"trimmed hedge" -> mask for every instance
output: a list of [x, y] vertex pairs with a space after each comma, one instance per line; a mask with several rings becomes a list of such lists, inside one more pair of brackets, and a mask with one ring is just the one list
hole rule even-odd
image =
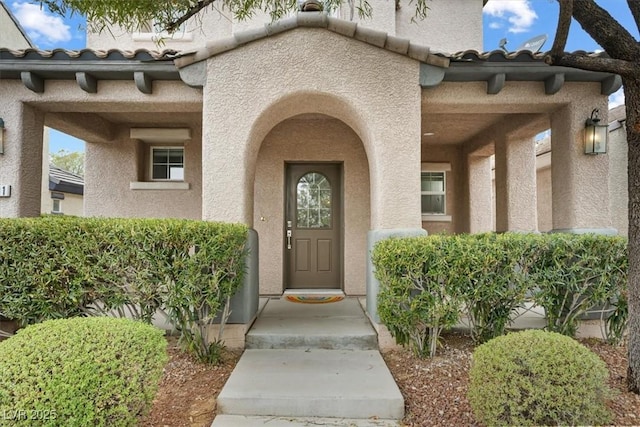
[[47, 216], [33, 219], [0, 219], [0, 316], [18, 321], [22, 326], [45, 320], [116, 311], [149, 322], [158, 309], [165, 309], [170, 320], [182, 333], [189, 347], [197, 353], [208, 353], [210, 341], [206, 335], [207, 327], [243, 282], [247, 228], [243, 225], [187, 220], [165, 219], [108, 219]]
[[612, 307], [613, 313], [607, 320], [607, 328], [611, 341], [618, 341], [624, 332], [627, 319], [626, 304], [627, 268], [626, 239], [612, 236], [555, 234], [486, 233], [471, 235], [445, 235], [385, 240], [377, 243], [372, 256], [380, 286], [378, 297], [378, 310], [380, 317], [400, 344], [409, 344], [418, 355], [434, 355], [440, 331], [456, 324], [463, 312], [469, 320], [474, 340], [480, 343], [504, 334], [516, 310], [528, 302], [544, 307], [547, 314], [547, 329], [569, 335], [575, 334], [577, 322], [592, 306], [603, 305]]
[[168, 359], [163, 331], [142, 323], [126, 319], [95, 317], [52, 320], [27, 327], [0, 344], [0, 413], [4, 415], [0, 420], [1, 425], [19, 425], [23, 422], [30, 425], [57, 426], [136, 426], [139, 417], [148, 412], [156, 391], [164, 366]]
[[601, 425], [609, 423], [611, 415], [605, 403], [610, 394], [607, 382], [609, 374], [605, 364], [598, 356], [572, 338], [556, 333], [537, 330], [527, 330], [496, 338], [476, 348], [473, 355], [468, 396], [474, 415], [481, 424], [490, 426], [579, 425]]

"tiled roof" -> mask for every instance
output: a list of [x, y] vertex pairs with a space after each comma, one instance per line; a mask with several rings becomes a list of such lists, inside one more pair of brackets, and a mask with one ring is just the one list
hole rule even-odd
[[[195, 51], [155, 50], [140, 49], [135, 51], [86, 49], [74, 51], [60, 49], [48, 50], [29, 49], [15, 50], [0, 48], [0, 73], [3, 79], [20, 79], [27, 88], [38, 93], [44, 92], [44, 81], [51, 79], [64, 80], [75, 79], [83, 90], [94, 94], [97, 90], [97, 81], [133, 79], [138, 89], [145, 94], [151, 94], [153, 90], [152, 84], [153, 80], [181, 80], [192, 87], [203, 87], [202, 72], [189, 72], [183, 68], [255, 41], [298, 28], [320, 28], [392, 52], [420, 61], [420, 84], [423, 88], [436, 86], [443, 82], [487, 81], [487, 94], [497, 94], [503, 87], [506, 81], [543, 81], [546, 93], [551, 95], [559, 91], [565, 82], [601, 82], [603, 96], [611, 94], [620, 88], [622, 82], [619, 76], [609, 73], [585, 71], [580, 69], [547, 65], [544, 60], [546, 53], [523, 50], [512, 52], [498, 50], [483, 52], [468, 50], [450, 54], [431, 51], [429, 47], [348, 21], [331, 17], [321, 12], [304, 12], [263, 26], [235, 33], [230, 37], [211, 41]], [[606, 57], [606, 53], [590, 53], [578, 51], [572, 53]]]
[[[533, 52], [529, 50], [522, 50], [507, 52], [501, 49], [495, 49], [497, 50], [481, 52], [476, 50], [469, 50], [461, 51], [451, 54], [441, 54], [447, 57], [452, 61], [479, 61], [502, 62], [506, 61], [515, 62], [527, 62], [544, 61], [545, 56], [550, 52]], [[581, 55], [597, 57], [607, 56], [604, 52], [589, 52], [582, 50], [571, 52], [566, 52], [576, 55]]]
[[448, 67], [450, 59], [446, 56], [433, 54], [429, 47], [413, 43], [409, 40], [390, 35], [384, 32], [361, 26], [353, 22], [331, 17], [322, 12], [301, 12], [296, 15], [282, 19], [264, 26], [235, 33], [230, 37], [208, 43], [204, 47], [194, 52], [186, 53], [175, 59], [176, 67], [181, 68], [196, 63], [255, 41], [298, 28], [323, 28], [346, 37], [355, 39], [368, 44], [415, 59], [421, 62], [440, 67]]
[[49, 189], [51, 190], [79, 194], [83, 194], [84, 184], [84, 180], [82, 176], [73, 173], [60, 168], [50, 163], [49, 170]]
[[43, 50], [32, 48], [15, 50], [6, 48], [0, 48], [0, 59], [10, 59], [39, 60], [43, 59], [54, 60], [127, 60], [148, 61], [157, 60], [172, 60], [177, 52], [174, 50], [167, 50], [159, 51], [143, 49], [139, 49], [134, 51], [113, 49], [105, 50], [94, 50], [90, 49], [74, 50], [57, 49], [49, 50]]

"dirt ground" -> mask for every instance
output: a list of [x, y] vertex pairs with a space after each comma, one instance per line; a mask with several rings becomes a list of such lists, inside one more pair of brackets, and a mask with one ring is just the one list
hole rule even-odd
[[[468, 374], [473, 346], [467, 336], [455, 334], [445, 334], [442, 347], [434, 359], [417, 359], [409, 351], [397, 350], [385, 352], [383, 356], [405, 399], [406, 415], [403, 422], [406, 427], [419, 427], [453, 425], [477, 426], [466, 397], [468, 385]], [[158, 393], [150, 413], [141, 424], [146, 427], [184, 426], [189, 427], [209, 427], [215, 416], [215, 400], [240, 356], [240, 352], [226, 352], [221, 366], [208, 366], [196, 362], [179, 350], [174, 339], [169, 339], [170, 360], [165, 369]], [[581, 341], [599, 355], [608, 365], [610, 373], [610, 386], [618, 392], [609, 405], [614, 413], [614, 425], [640, 425], [640, 396], [626, 392], [627, 351], [625, 347], [612, 347], [596, 340]]]

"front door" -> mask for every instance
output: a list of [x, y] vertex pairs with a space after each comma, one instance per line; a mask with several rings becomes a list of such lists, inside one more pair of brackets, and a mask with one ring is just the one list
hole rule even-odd
[[298, 163], [287, 164], [286, 171], [285, 236], [284, 241], [285, 249], [285, 289], [341, 289], [341, 272], [342, 268], [341, 241], [342, 218], [341, 205], [341, 165], [333, 163]]

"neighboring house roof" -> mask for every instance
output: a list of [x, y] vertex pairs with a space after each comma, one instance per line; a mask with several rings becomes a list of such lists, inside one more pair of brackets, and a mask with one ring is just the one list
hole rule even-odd
[[14, 22], [15, 26], [19, 31], [22, 35], [27, 43], [32, 47], [36, 46], [35, 45], [31, 40], [26, 32], [19, 22], [15, 17], [4, 1], [0, 1], [0, 5], [6, 12], [10, 19]]
[[73, 173], [62, 169], [52, 164], [51, 163], [49, 173], [49, 191], [55, 191], [83, 195], [84, 189], [84, 180], [82, 176]]
[[625, 105], [623, 104], [609, 110], [608, 117], [610, 124], [615, 121], [619, 122], [626, 121], [626, 112]]
[[239, 32], [228, 38], [213, 41], [195, 51], [179, 53], [173, 50], [157, 51], [140, 49], [133, 52], [116, 50], [103, 51], [86, 49], [78, 51], [68, 51], [60, 49], [45, 51], [33, 49], [19, 50], [0, 49], [0, 72], [5, 79], [21, 79], [26, 87], [37, 93], [44, 93], [44, 79], [76, 80], [82, 89], [90, 93], [97, 92], [97, 80], [134, 80], [138, 89], [144, 93], [151, 94], [153, 80], [182, 80], [190, 86], [203, 87], [206, 73], [204, 60], [240, 47], [244, 45], [298, 28], [319, 28], [415, 59], [420, 62], [419, 84], [423, 87], [434, 87], [445, 81], [459, 82], [478, 81], [487, 81], [487, 94], [498, 94], [507, 81], [544, 81], [545, 92], [550, 95], [558, 92], [565, 82], [600, 82], [602, 95], [610, 95], [621, 87], [622, 81], [619, 75], [550, 65], [544, 62], [545, 53], [535, 53], [524, 51], [509, 53], [499, 50], [483, 53], [475, 51], [464, 51], [453, 54], [433, 53], [429, 48], [386, 33], [364, 27], [352, 22], [330, 17], [321, 12], [305, 12], [256, 28]]

